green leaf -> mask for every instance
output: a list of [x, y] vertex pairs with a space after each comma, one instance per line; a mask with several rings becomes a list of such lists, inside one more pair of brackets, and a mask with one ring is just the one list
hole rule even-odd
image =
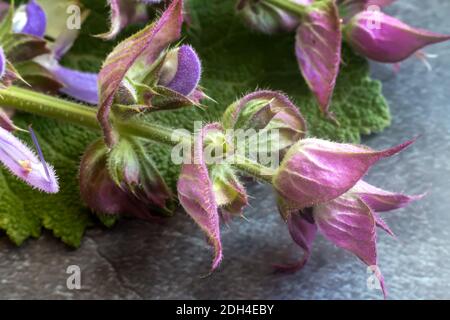
[[[237, 98], [259, 88], [285, 91], [300, 108], [307, 119], [311, 135], [341, 141], [357, 142], [362, 134], [381, 131], [391, 122], [388, 107], [381, 93], [381, 83], [370, 79], [368, 63], [363, 59], [353, 54], [348, 48], [344, 48], [342, 68], [331, 108], [339, 121], [340, 127], [323, 118], [298, 69], [294, 53], [294, 34], [274, 36], [266, 36], [250, 31], [234, 13], [235, 0], [188, 0], [188, 7], [192, 20], [190, 28], [185, 31], [185, 42], [193, 45], [202, 59], [204, 72], [202, 83], [207, 95], [215, 99], [218, 103], [209, 102], [207, 109], [192, 108], [151, 114], [149, 120], [166, 124], [176, 128], [192, 129], [194, 121], [212, 122], [219, 120], [224, 109]], [[61, 193], [53, 196], [41, 194], [22, 184], [4, 170], [0, 171], [0, 226], [15, 243], [19, 244], [29, 237], [38, 237], [42, 227], [53, 231], [55, 235], [71, 246], [79, 246], [86, 227], [91, 226], [94, 220], [79, 198], [77, 175], [79, 160], [84, 150], [98, 135], [81, 128], [28, 115], [17, 115], [14, 120], [21, 127], [31, 123], [38, 134], [47, 160], [54, 165], [61, 182]], [[98, 71], [104, 59], [114, 46], [115, 42], [102, 42], [90, 35], [101, 33], [108, 29], [108, 11], [104, 1], [82, 0], [83, 4], [92, 11], [83, 27], [80, 37], [71, 51], [63, 61], [65, 65], [87, 71]], [[146, 146], [156, 164], [171, 186], [175, 185], [179, 168], [170, 163], [170, 149], [150, 143]], [[129, 27], [117, 41], [137, 31], [137, 27]], [[102, 219], [109, 226], [115, 219]]]

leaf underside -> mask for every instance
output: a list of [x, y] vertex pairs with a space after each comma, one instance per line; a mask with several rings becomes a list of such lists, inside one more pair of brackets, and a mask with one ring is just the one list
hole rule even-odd
[[[224, 109], [237, 98], [256, 89], [280, 90], [286, 92], [299, 107], [308, 121], [310, 135], [340, 141], [359, 142], [360, 136], [381, 131], [390, 124], [389, 108], [381, 93], [381, 83], [370, 79], [368, 63], [344, 46], [343, 61], [331, 108], [339, 122], [339, 127], [322, 116], [316, 103], [299, 72], [294, 53], [294, 34], [267, 36], [250, 31], [234, 13], [235, 0], [187, 0], [187, 6], [193, 23], [184, 32], [184, 43], [192, 44], [202, 58], [203, 68], [202, 84], [207, 94], [219, 103], [209, 102], [206, 110], [192, 108], [175, 111], [155, 113], [145, 118], [177, 128], [192, 129], [193, 121], [213, 122], [219, 120]], [[23, 126], [31, 123], [38, 134], [47, 160], [54, 165], [60, 179], [61, 193], [54, 195], [41, 194], [21, 183], [4, 169], [0, 169], [0, 226], [14, 243], [20, 244], [29, 237], [38, 237], [43, 227], [52, 231], [54, 235], [70, 246], [79, 247], [85, 228], [94, 224], [95, 219], [80, 200], [78, 185], [78, 164], [84, 149], [98, 135], [82, 128], [30, 115], [19, 114], [14, 117], [17, 124]], [[109, 14], [104, 0], [84, 0], [84, 5], [92, 10], [75, 45], [63, 61], [66, 66], [97, 72], [107, 54], [115, 45], [111, 42], [101, 42], [90, 35], [101, 33], [108, 29], [107, 18]], [[170, 150], [157, 144], [148, 144], [148, 150], [170, 185], [174, 186], [180, 169], [170, 163]], [[126, 29], [121, 39], [139, 29], [134, 26]], [[114, 223], [108, 219], [108, 224]]]

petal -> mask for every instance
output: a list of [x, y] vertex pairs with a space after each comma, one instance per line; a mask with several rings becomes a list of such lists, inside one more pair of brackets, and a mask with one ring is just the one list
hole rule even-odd
[[216, 124], [205, 126], [196, 137], [192, 160], [190, 163], [183, 164], [177, 186], [178, 193], [178, 197], [182, 206], [207, 235], [209, 241], [214, 248], [215, 256], [212, 265], [212, 270], [216, 269], [220, 264], [222, 257], [222, 247], [220, 237], [219, 214], [211, 180], [209, 176], [208, 169], [204, 161], [203, 150], [203, 142], [207, 133], [212, 130], [217, 130], [219, 126]]
[[98, 75], [94, 73], [84, 72], [79, 71], [68, 68], [58, 65], [53, 71], [54, 74], [58, 81], [60, 81], [64, 86], [60, 91], [76, 99], [93, 105], [97, 105], [99, 100], [98, 93]]
[[359, 181], [355, 186], [352, 191], [354, 193], [361, 197], [361, 198], [370, 208], [376, 212], [384, 212], [402, 208], [408, 205], [412, 202], [421, 199], [425, 195], [410, 196], [398, 193], [389, 192], [376, 187], [369, 184], [363, 181]]
[[21, 7], [16, 13], [14, 19], [14, 31], [18, 33], [23, 33], [35, 36], [40, 38], [44, 37], [46, 31], [47, 21], [46, 15], [44, 11], [40, 5], [34, 0], [30, 0], [21, 11]]
[[[313, 214], [316, 223], [321, 234], [327, 239], [339, 247], [349, 251], [354, 254], [367, 265], [373, 267], [377, 267], [376, 228], [376, 220], [370, 208], [359, 198], [351, 195], [344, 195], [330, 202], [314, 207]], [[386, 294], [383, 278], [381, 274], [378, 275], [385, 296]]]
[[312, 217], [310, 212], [306, 210], [302, 212], [298, 210], [289, 214], [287, 222], [289, 231], [292, 238], [297, 245], [302, 249], [304, 253], [302, 258], [296, 263], [291, 265], [276, 265], [275, 267], [281, 271], [295, 272], [303, 268], [306, 263], [308, 262], [311, 252], [312, 245], [317, 233], [317, 227]]
[[290, 148], [274, 176], [273, 183], [277, 191], [285, 198], [296, 204], [299, 209], [310, 207], [316, 204], [333, 200], [349, 190], [364, 176], [371, 166], [381, 159], [389, 157], [403, 150], [414, 142], [413, 140], [384, 151], [376, 151], [364, 146], [337, 143], [316, 139], [303, 139]]
[[199, 59], [197, 54], [192, 47], [187, 45], [183, 45], [178, 49], [175, 69], [176, 71], [174, 75], [170, 81], [166, 84], [161, 84], [183, 95], [188, 96], [196, 89], [200, 81], [201, 75], [201, 63]]
[[35, 59], [35, 61], [45, 68], [50, 71], [53, 75], [63, 86], [63, 88], [59, 90], [63, 93], [76, 99], [90, 104], [97, 105], [99, 100], [98, 91], [98, 75], [94, 73], [79, 71], [64, 67], [50, 55], [43, 55]]
[[3, 164], [11, 173], [31, 186], [44, 192], [49, 193], [56, 193], [59, 191], [59, 187], [55, 173], [52, 167], [44, 161], [41, 162], [35, 154], [25, 145], [8, 131], [0, 127], [0, 160]]
[[149, 65], [153, 63], [163, 50], [171, 43], [179, 38], [181, 33], [183, 0], [174, 0], [163, 14], [158, 21], [148, 26], [144, 29], [119, 44], [107, 58], [99, 74], [99, 83], [100, 97], [98, 118], [104, 132], [106, 141], [109, 146], [113, 145], [115, 141], [109, 121], [109, 113], [115, 94], [127, 72], [141, 55], [145, 56]]
[[311, 9], [307, 18], [297, 29], [296, 42], [296, 54], [300, 69], [309, 87], [316, 97], [322, 111], [327, 113], [338, 75], [341, 57], [341, 26], [337, 8], [334, 1], [329, 0], [324, 2], [320, 2], [317, 9]]
[[[346, 26], [345, 31], [346, 38], [355, 50], [368, 58], [379, 62], [388, 63], [396, 63], [404, 60], [425, 46], [449, 40], [450, 36], [431, 32], [426, 30], [413, 28], [395, 18], [380, 12], [374, 17], [374, 13], [370, 11], [363, 11], [354, 17], [350, 23]], [[379, 22], [379, 26], [375, 25]]]

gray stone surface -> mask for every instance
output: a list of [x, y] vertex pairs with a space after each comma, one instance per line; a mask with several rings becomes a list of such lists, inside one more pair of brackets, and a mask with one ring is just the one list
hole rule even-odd
[[[161, 225], [132, 221], [123, 221], [112, 230], [93, 229], [89, 231], [80, 250], [70, 250], [48, 234], [36, 241], [28, 241], [22, 248], [16, 248], [5, 238], [0, 238], [0, 298], [9, 299], [27, 298], [62, 299], [113, 299], [117, 298], [138, 299], [233, 299], [381, 299], [381, 292], [367, 289], [366, 281], [368, 276], [365, 266], [352, 256], [320, 238], [315, 244], [311, 261], [302, 271], [294, 275], [275, 275], [271, 273], [271, 263], [293, 261], [300, 252], [291, 241], [285, 227], [278, 216], [269, 188], [262, 185], [251, 186], [252, 205], [247, 211], [248, 221], [236, 221], [223, 231], [224, 260], [220, 270], [208, 278], [202, 280], [201, 275], [207, 272], [211, 257], [201, 233], [183, 213]], [[376, 166], [369, 174], [367, 181], [389, 189], [411, 193], [430, 192], [425, 199], [403, 210], [387, 214], [386, 219], [398, 236], [398, 241], [381, 234], [379, 241], [380, 264], [392, 299], [450, 298], [450, 79], [448, 75], [450, 64], [450, 43], [430, 47], [427, 52], [439, 54], [439, 58], [431, 60], [434, 70], [430, 73], [416, 58], [405, 62], [397, 75], [387, 65], [374, 65], [374, 75], [383, 81], [385, 94], [392, 107], [393, 125], [383, 133], [367, 138], [365, 142], [373, 147], [384, 148], [418, 135], [420, 140], [407, 151]], [[442, 32], [450, 32], [450, 2], [437, 0], [401, 0], [389, 10], [409, 23]], [[79, 265], [82, 271], [82, 290], [69, 291], [66, 287], [66, 268], [70, 265]]]

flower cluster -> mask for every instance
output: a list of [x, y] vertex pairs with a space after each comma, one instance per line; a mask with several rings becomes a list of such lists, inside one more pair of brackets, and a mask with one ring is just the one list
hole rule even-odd
[[394, 0], [239, 0], [237, 8], [251, 27], [265, 33], [296, 30], [295, 54], [302, 74], [324, 113], [331, 115], [329, 109], [341, 62], [341, 52], [342, 40], [348, 42], [355, 51], [372, 60], [385, 63], [397, 63], [409, 57], [425, 46], [449, 40], [450, 36], [411, 27], [397, 19], [382, 12], [380, 8], [391, 4]]
[[[361, 180], [370, 168], [380, 160], [393, 156], [411, 145], [414, 139], [387, 150], [377, 151], [364, 146], [332, 142], [308, 137], [306, 122], [298, 107], [282, 92], [262, 90], [248, 94], [230, 105], [218, 122], [204, 125], [194, 133], [176, 137], [177, 141], [190, 146], [187, 162], [183, 162], [176, 188], [178, 200], [187, 213], [204, 232], [215, 252], [211, 272], [219, 266], [223, 256], [220, 229], [221, 220], [225, 221], [242, 216], [249, 199], [239, 175], [252, 176], [273, 186], [280, 214], [287, 224], [292, 238], [305, 252], [296, 264], [278, 267], [291, 271], [298, 270], [307, 262], [315, 235], [319, 232], [336, 245], [351, 252], [369, 266], [377, 267], [376, 227], [394, 235], [380, 213], [403, 207], [422, 196], [409, 196], [379, 189]], [[36, 90], [56, 91], [87, 103], [98, 105], [97, 109], [79, 105], [80, 113], [74, 113], [75, 103], [65, 112], [92, 116], [93, 122], [101, 127], [103, 136], [88, 147], [82, 158], [79, 173], [81, 198], [95, 212], [113, 215], [126, 214], [143, 219], [149, 219], [173, 212], [175, 196], [154, 163], [148, 141], [173, 145], [174, 130], [145, 122], [142, 115], [146, 113], [201, 106], [202, 99], [207, 98], [200, 85], [202, 70], [200, 58], [192, 46], [179, 43], [183, 21], [183, 0], [173, 0], [156, 21], [117, 45], [107, 57], [98, 75], [65, 68], [58, 62], [77, 38], [77, 31], [62, 28], [56, 33], [47, 25], [46, 8], [31, 0], [15, 10], [14, 4], [0, 6], [3, 18], [0, 29], [0, 83], [5, 92], [15, 79], [29, 85], [27, 71], [38, 69], [39, 81], [31, 84]], [[369, 14], [365, 7], [376, 4], [383, 5], [393, 1], [371, 1], [343, 0], [337, 2], [342, 9], [340, 14], [334, 0], [240, 0], [238, 8], [253, 26], [265, 32], [297, 29], [296, 53], [303, 74], [324, 110], [327, 111], [339, 68], [342, 35], [360, 52], [370, 58], [385, 62], [395, 62], [405, 58], [425, 45], [447, 39], [447, 37], [413, 29], [380, 12], [381, 29], [367, 29]], [[59, 188], [54, 170], [45, 160], [31, 125], [28, 131], [37, 151], [37, 156], [11, 133], [23, 130], [14, 125], [7, 110], [0, 109], [0, 161], [15, 175], [33, 187], [49, 193], [57, 193]], [[135, 2], [133, 6], [126, 0], [109, 0], [112, 11], [112, 28], [103, 38], [111, 39], [128, 23], [137, 19], [139, 6], [163, 2], [156, 0]], [[248, 158], [246, 152], [270, 154], [278, 158], [275, 167], [268, 167], [257, 158]], [[234, 147], [240, 130], [248, 133], [242, 149]], [[378, 277], [385, 293], [383, 277], [380, 272]], [[270, 131], [277, 131], [276, 139], [266, 133]], [[207, 162], [212, 153], [215, 162]]]

